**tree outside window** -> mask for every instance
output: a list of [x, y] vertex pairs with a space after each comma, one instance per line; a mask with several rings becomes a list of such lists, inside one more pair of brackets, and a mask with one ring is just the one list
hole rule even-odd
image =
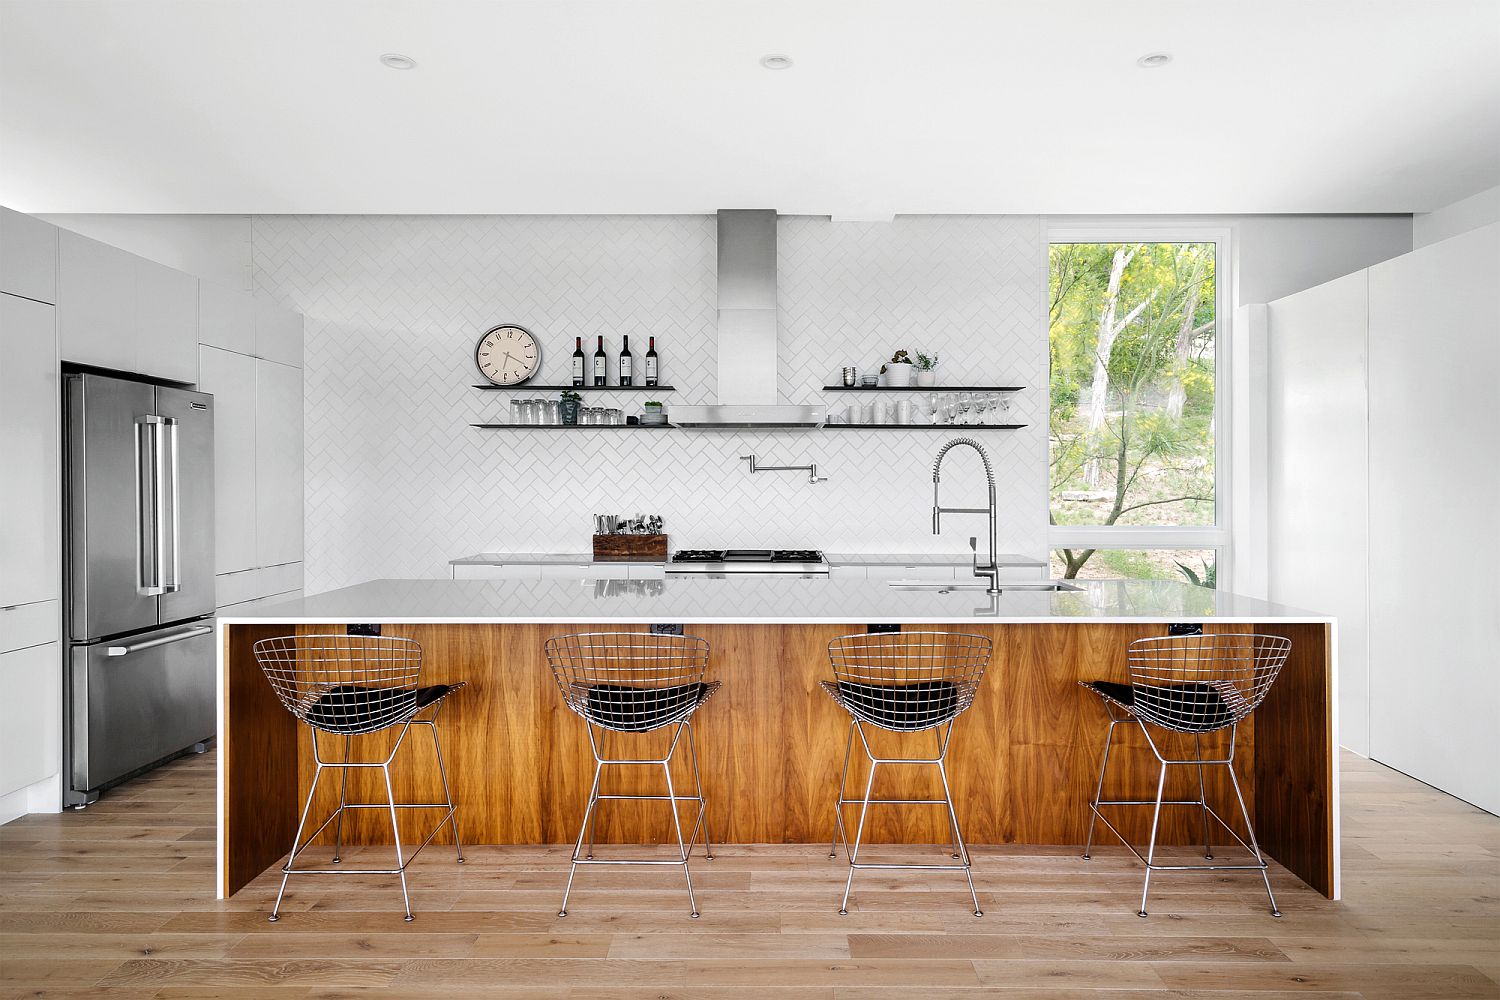
[[[1215, 246], [1214, 242], [1122, 243], [1054, 243], [1050, 248], [1050, 514], [1053, 525], [1128, 526], [1206, 526], [1215, 524]], [[1059, 549], [1059, 568], [1065, 578], [1077, 578], [1100, 551], [1092, 548]], [[1166, 549], [1141, 575], [1183, 574]], [[1201, 580], [1211, 569], [1199, 565], [1193, 573]]]

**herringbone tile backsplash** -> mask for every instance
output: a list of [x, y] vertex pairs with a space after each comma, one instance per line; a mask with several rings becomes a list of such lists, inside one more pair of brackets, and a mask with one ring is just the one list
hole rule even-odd
[[[500, 322], [515, 322], [537, 333], [545, 351], [539, 383], [566, 383], [574, 337], [605, 335], [611, 364], [626, 333], [639, 360], [648, 334], [658, 337], [666, 405], [715, 401], [716, 227], [713, 217], [374, 217], [272, 216], [253, 219], [254, 288], [305, 314], [306, 582], [309, 593], [380, 577], [446, 577], [448, 559], [481, 550], [587, 552], [594, 512], [661, 512], [675, 547], [746, 546], [820, 547], [832, 551], [961, 551], [983, 525], [953, 522], [942, 539], [930, 536], [930, 461], [947, 434], [930, 430], [779, 432], [482, 431], [469, 423], [504, 420], [512, 393], [477, 391], [472, 347], [482, 331]], [[1021, 431], [975, 430], [997, 464], [1002, 549], [1041, 556], [1046, 548], [1044, 237], [1036, 217], [901, 217], [889, 224], [832, 223], [822, 218], [786, 217], [779, 222], [779, 390], [784, 400], [846, 406], [851, 396], [820, 391], [846, 363], [870, 369], [898, 347], [939, 351], [944, 383], [1020, 383], [1013, 407]], [[983, 498], [977, 460], [959, 453], [943, 483], [954, 503]], [[815, 461], [829, 481], [813, 487], [795, 472], [750, 474], [738, 455], [753, 453], [776, 465]], [[593, 400], [634, 410], [645, 394], [612, 393]]]

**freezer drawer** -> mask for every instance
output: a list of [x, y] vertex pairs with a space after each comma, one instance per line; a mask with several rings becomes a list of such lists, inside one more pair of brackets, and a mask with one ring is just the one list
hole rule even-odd
[[214, 735], [216, 726], [215, 646], [211, 621], [201, 621], [117, 640], [71, 647], [71, 704], [70, 751], [72, 788], [78, 792], [93, 790]]

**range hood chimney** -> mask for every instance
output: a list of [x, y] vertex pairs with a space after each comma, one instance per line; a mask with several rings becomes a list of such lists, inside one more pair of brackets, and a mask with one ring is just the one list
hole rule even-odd
[[777, 403], [777, 316], [776, 281], [777, 217], [775, 210], [720, 210], [717, 214], [718, 254], [718, 315], [717, 338], [718, 366], [718, 405], [672, 407], [672, 424], [684, 427], [711, 428], [759, 427], [816, 427], [823, 424], [827, 409], [821, 405], [786, 405]]

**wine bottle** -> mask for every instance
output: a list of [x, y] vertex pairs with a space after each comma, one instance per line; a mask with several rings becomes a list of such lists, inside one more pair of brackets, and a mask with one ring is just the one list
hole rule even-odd
[[624, 386], [629, 386], [633, 384], [633, 361], [628, 342], [628, 335], [624, 335], [622, 349], [618, 357], [619, 385]]
[[585, 356], [581, 346], [581, 336], [575, 338], [575, 350], [572, 356], [572, 369], [571, 384], [576, 387], [585, 385]]
[[598, 346], [593, 356], [593, 385], [598, 386], [606, 386], [607, 360], [603, 345], [603, 338], [601, 334], [598, 338]]
[[654, 336], [649, 338], [648, 351], [645, 357], [645, 386], [655, 386], [659, 384], [658, 365], [658, 356], [654, 344]]

